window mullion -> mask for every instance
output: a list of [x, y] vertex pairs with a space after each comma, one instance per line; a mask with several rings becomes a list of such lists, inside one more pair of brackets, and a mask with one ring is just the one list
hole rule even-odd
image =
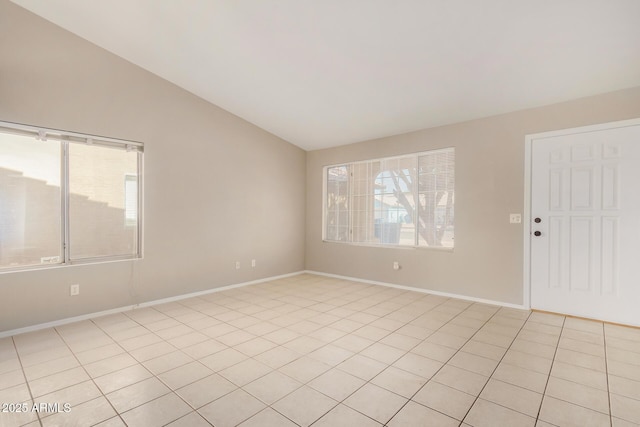
[[61, 158], [61, 219], [62, 245], [63, 263], [66, 264], [70, 263], [70, 252], [69, 243], [70, 239], [69, 226], [69, 151], [68, 142], [64, 141], [61, 144], [62, 155]]

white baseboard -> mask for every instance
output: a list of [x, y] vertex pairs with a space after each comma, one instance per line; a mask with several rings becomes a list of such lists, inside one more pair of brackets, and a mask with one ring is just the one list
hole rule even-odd
[[97, 312], [67, 318], [39, 324], [11, 330], [4, 331], [0, 331], [0, 339], [11, 336], [63, 325], [75, 322], [86, 320], [111, 314], [115, 314], [140, 308], [144, 308], [209, 294], [251, 285], [303, 274], [306, 271], [299, 271], [282, 275], [269, 277], [246, 282], [239, 283], [181, 295], [140, 303]]
[[443, 292], [408, 286], [400, 285], [384, 282], [370, 280], [352, 277], [333, 274], [309, 270], [305, 270], [304, 273], [311, 274], [352, 281], [395, 288], [446, 297], [493, 305], [517, 309], [528, 310], [529, 308], [523, 305], [515, 304], [504, 302], [479, 298], [463, 295]]

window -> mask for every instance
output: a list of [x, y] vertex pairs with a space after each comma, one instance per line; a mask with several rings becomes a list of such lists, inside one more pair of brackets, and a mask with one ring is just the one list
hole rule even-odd
[[45, 264], [66, 264], [95, 260], [127, 259], [141, 256], [140, 232], [141, 224], [141, 176], [143, 149], [142, 144], [138, 143], [46, 130], [0, 122], [0, 270], [30, 267]]
[[440, 248], [454, 248], [454, 188], [455, 152], [454, 147], [409, 155], [325, 167], [324, 239], [328, 241], [375, 245], [412, 246]]

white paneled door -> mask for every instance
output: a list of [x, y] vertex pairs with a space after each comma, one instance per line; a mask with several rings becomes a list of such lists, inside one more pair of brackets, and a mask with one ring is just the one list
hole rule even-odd
[[620, 127], [585, 130], [559, 136], [535, 137], [531, 140], [531, 221], [530, 254], [531, 308], [640, 326], [640, 124]]

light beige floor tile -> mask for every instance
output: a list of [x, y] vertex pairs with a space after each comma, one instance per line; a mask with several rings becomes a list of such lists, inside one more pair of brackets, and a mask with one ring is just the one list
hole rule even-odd
[[599, 357], [605, 357], [605, 349], [604, 344], [594, 344], [576, 340], [570, 338], [562, 337], [561, 338], [557, 347], [561, 348], [571, 350], [588, 354]]
[[447, 347], [458, 350], [460, 348], [468, 341], [468, 338], [465, 338], [450, 334], [438, 331], [430, 335], [424, 342], [429, 342]]
[[589, 387], [573, 382], [554, 377], [550, 377], [545, 394], [549, 396], [604, 413], [609, 415], [609, 394], [605, 391]]
[[366, 325], [361, 328], [354, 331], [353, 334], [361, 337], [367, 339], [374, 341], [378, 341], [386, 336], [390, 334], [390, 331], [377, 327], [370, 325]]
[[278, 330], [281, 328], [276, 325], [269, 322], [261, 322], [250, 326], [244, 329], [245, 331], [253, 334], [259, 337], [263, 337], [262, 336]]
[[234, 346], [250, 340], [257, 337], [254, 335], [249, 333], [242, 330], [239, 330], [223, 335], [214, 338], [223, 344], [232, 347]]
[[264, 335], [263, 334], [263, 338], [267, 339], [279, 345], [281, 345], [291, 341], [301, 336], [300, 334], [285, 328], [281, 329], [277, 330]]
[[102, 396], [97, 398], [72, 407], [68, 413], [63, 412], [51, 415], [42, 419], [42, 423], [44, 427], [55, 426], [67, 426], [71, 427], [76, 426], [81, 427], [96, 424], [113, 417], [116, 413], [107, 400]]
[[206, 335], [199, 332], [192, 332], [187, 334], [172, 338], [167, 340], [169, 343], [178, 348], [182, 348], [197, 344], [205, 341], [209, 339], [210, 337]]
[[610, 426], [610, 417], [602, 413], [547, 396], [545, 396], [543, 402], [540, 413], [539, 419], [558, 426], [579, 427], [601, 427]]
[[22, 368], [19, 360], [17, 356], [11, 355], [7, 357], [0, 357], [0, 375], [6, 373], [13, 371], [19, 370]]
[[598, 334], [565, 328], [562, 332], [561, 336], [566, 339], [566, 338], [596, 345], [604, 345], [604, 337], [602, 334]]
[[498, 365], [498, 361], [462, 351], [459, 351], [449, 360], [448, 365], [454, 366], [473, 372], [486, 376], [490, 376]]
[[613, 375], [609, 375], [608, 381], [609, 383], [609, 391], [612, 393], [631, 398], [640, 401], [640, 381], [636, 381], [629, 379], [620, 377]]
[[248, 359], [248, 357], [235, 349], [229, 348], [200, 359], [200, 362], [213, 371], [218, 372], [234, 365]]
[[158, 375], [158, 378], [173, 390], [175, 390], [184, 386], [213, 374], [214, 372], [199, 362], [192, 362]]
[[[354, 321], [349, 319], [344, 318], [331, 325], [334, 328], [340, 330], [346, 333], [351, 333], [365, 325], [359, 322]], [[347, 310], [350, 311], [352, 310]]]
[[435, 331], [427, 328], [415, 326], [415, 325], [408, 324], [397, 330], [396, 333], [401, 333], [399, 334], [406, 335], [418, 339], [423, 340], [425, 339], [435, 332]]
[[408, 399], [370, 383], [365, 385], [343, 401], [344, 404], [370, 417], [385, 425], [394, 415], [407, 401]]
[[[101, 396], [101, 392], [96, 386], [93, 381], [87, 381], [68, 387], [67, 387], [52, 393], [39, 397], [37, 402], [54, 403], [68, 403], [73, 407]], [[12, 401], [16, 398], [9, 400], [4, 400], [0, 397], [0, 402]]]
[[492, 378], [539, 393], [543, 393], [547, 382], [548, 376], [512, 365], [506, 364], [500, 364], [494, 373]]
[[0, 390], [0, 404], [7, 404], [11, 402], [17, 403], [24, 402], [31, 400], [31, 396], [28, 388], [26, 383], [22, 383], [9, 387]]
[[613, 417], [638, 425], [640, 425], [640, 401], [635, 399], [615, 394], [611, 394], [611, 412]]
[[519, 351], [524, 353], [546, 358], [549, 359], [553, 359], [557, 349], [556, 345], [548, 345], [526, 340], [519, 337], [513, 342], [510, 348], [512, 350]]
[[482, 342], [488, 344], [505, 348], [509, 347], [513, 341], [513, 337], [507, 336], [486, 331], [481, 330], [472, 337], [474, 341]]
[[293, 391], [302, 386], [301, 383], [277, 371], [274, 371], [244, 386], [243, 389], [259, 399], [268, 405], [271, 405]]
[[342, 404], [339, 404], [334, 408], [313, 424], [313, 427], [352, 427], [356, 426], [361, 427], [379, 427], [382, 425], [374, 420]]
[[214, 374], [207, 377], [179, 389], [176, 392], [181, 398], [193, 407], [197, 409], [237, 389], [235, 385], [218, 374]]
[[451, 387], [463, 392], [473, 395], [478, 395], [488, 380], [488, 377], [468, 371], [449, 365], [445, 365], [433, 378], [433, 380], [440, 383]]
[[551, 369], [552, 364], [552, 360], [542, 357], [525, 353], [515, 350], [509, 349], [500, 363], [505, 363], [516, 366], [543, 374], [548, 375]]
[[75, 368], [70, 370], [58, 373], [32, 381], [30, 381], [29, 385], [32, 394], [35, 399], [43, 395], [89, 380], [90, 378], [82, 368]]
[[308, 383], [309, 386], [316, 390], [321, 392], [337, 401], [341, 401], [365, 384], [365, 381], [338, 369], [331, 369]]
[[409, 401], [391, 420], [387, 425], [390, 427], [412, 427], [416, 426], [427, 427], [456, 427], [459, 425], [459, 421], [419, 404], [412, 401]]
[[635, 341], [640, 341], [640, 328], [628, 327], [620, 325], [609, 324], [605, 323], [604, 325], [605, 331], [605, 335], [608, 337], [613, 337], [618, 338]]
[[307, 386], [303, 386], [272, 405], [272, 408], [296, 423], [301, 426], [308, 426], [324, 415], [335, 406], [339, 403]]
[[302, 383], [306, 383], [332, 368], [331, 366], [306, 356], [304, 356], [289, 363], [279, 368], [279, 371], [293, 378]]
[[630, 379], [636, 381], [640, 381], [640, 365], [633, 365], [628, 363], [620, 362], [612, 360], [608, 360], [607, 363], [608, 374], [620, 377]]
[[238, 386], [243, 386], [263, 376], [272, 371], [271, 368], [253, 359], [248, 359], [223, 370], [219, 371], [219, 374]]
[[107, 398], [118, 412], [122, 413], [155, 399], [170, 392], [170, 390], [161, 382], [157, 378], [153, 377], [120, 389], [106, 395]]
[[387, 365], [367, 357], [356, 354], [356, 355], [337, 366], [337, 368], [342, 370], [366, 381], [369, 380], [384, 370], [387, 366]]
[[613, 417], [612, 418], [612, 426], [615, 427], [636, 427], [640, 424], [636, 423], [630, 422], [619, 418]]
[[412, 373], [427, 379], [431, 378], [443, 365], [442, 363], [413, 353], [408, 353], [396, 361], [392, 366]]
[[102, 392], [106, 394], [119, 389], [143, 380], [152, 377], [151, 373], [141, 365], [137, 364], [123, 369], [94, 379], [95, 382]]
[[84, 367], [87, 373], [93, 378], [101, 376], [138, 364], [136, 360], [128, 354], [124, 353], [85, 365]]
[[604, 357], [599, 357], [588, 354], [560, 348], [559, 347], [556, 353], [555, 361], [590, 369], [602, 372], [606, 372], [607, 368]]
[[607, 347], [613, 348], [630, 351], [636, 353], [640, 353], [640, 341], [635, 341], [612, 337], [607, 336], [606, 343]]
[[330, 344], [326, 345], [308, 354], [309, 357], [322, 362], [330, 366], [334, 366], [346, 360], [354, 355], [354, 353], [350, 351], [337, 346]]
[[537, 332], [529, 330], [521, 330], [516, 339], [519, 339], [535, 343], [551, 346], [555, 348], [558, 344], [559, 338], [557, 335], [551, 335], [544, 333]]
[[301, 357], [301, 355], [291, 350], [281, 346], [279, 346], [260, 354], [255, 357], [255, 359], [262, 363], [263, 363], [272, 368], [277, 369]]
[[503, 426], [516, 427], [520, 426], [525, 427], [535, 427], [536, 419], [523, 414], [488, 401], [479, 398], [474, 404], [465, 419], [465, 423], [475, 427], [486, 427]]
[[250, 357], [258, 355], [277, 346], [277, 344], [263, 338], [258, 337], [237, 345], [234, 348], [237, 350]]
[[611, 360], [630, 364], [640, 366], [640, 357], [638, 357], [638, 353], [632, 352], [618, 348], [608, 347], [606, 353], [607, 360]]
[[238, 427], [297, 427], [297, 425], [271, 408], [266, 408], [247, 420], [241, 423]]
[[168, 424], [167, 423], [167, 427], [209, 427], [212, 425], [206, 421], [203, 417], [196, 412], [192, 412]]
[[551, 372], [551, 376], [571, 381], [591, 387], [606, 391], [607, 389], [607, 378], [605, 373], [560, 362], [554, 362], [553, 367]]
[[313, 338], [306, 336], [301, 336], [283, 344], [282, 346], [294, 351], [300, 354], [307, 354], [316, 350], [325, 345], [323, 341]]
[[387, 364], [391, 364], [407, 353], [406, 352], [391, 346], [377, 342], [368, 347], [359, 353], [362, 355], [381, 362]]
[[154, 359], [167, 354], [175, 352], [177, 349], [165, 341], [163, 341], [158, 343], [143, 347], [129, 352], [130, 355], [140, 362], [145, 362], [149, 360]]
[[543, 395], [529, 390], [500, 381], [491, 378], [479, 396], [483, 399], [492, 402], [535, 418], [538, 414], [542, 400]]
[[579, 331], [588, 332], [593, 334], [604, 335], [604, 327], [603, 322], [596, 321], [584, 319], [575, 318], [567, 317], [564, 324], [564, 329], [571, 329]]
[[407, 371], [390, 366], [371, 380], [371, 383], [381, 387], [407, 398], [411, 398], [427, 381], [424, 377], [418, 376]]
[[458, 420], [462, 420], [475, 401], [475, 397], [466, 393], [434, 381], [430, 381], [411, 399], [415, 401]]
[[408, 351], [420, 344], [421, 340], [398, 333], [391, 333], [385, 337], [380, 340], [380, 342], [402, 350]]
[[8, 388], [13, 387], [26, 382], [22, 369], [15, 370], [0, 374], [0, 390], [4, 390]]
[[216, 338], [237, 331], [239, 329], [225, 323], [221, 323], [201, 330], [200, 332], [212, 338]]
[[556, 326], [561, 326], [564, 324], [565, 316], [550, 313], [536, 312], [532, 312], [528, 320], [534, 322]]
[[333, 342], [332, 344], [343, 348], [355, 353], [360, 352], [374, 343], [374, 341], [351, 334], [349, 334]]
[[424, 341], [412, 349], [411, 353], [417, 354], [440, 362], [445, 363], [457, 352], [457, 350], [449, 347], [444, 346], [430, 342]]
[[126, 350], [130, 351], [160, 342], [165, 342], [162, 338], [155, 334], [150, 332], [145, 333], [145, 334], [135, 337], [120, 341], [117, 343]]
[[121, 419], [120, 416], [116, 416], [102, 422], [94, 425], [94, 427], [127, 427]]
[[170, 393], [165, 395], [126, 412], [121, 415], [126, 424], [130, 427], [134, 427], [139, 426], [143, 427], [148, 426], [159, 426], [167, 424], [178, 419], [192, 411], [192, 409], [173, 393]]
[[532, 321], [527, 321], [523, 327], [523, 331], [524, 330], [543, 333], [558, 336], [561, 332], [561, 326], [557, 326], [544, 324]]
[[28, 366], [24, 368], [24, 373], [28, 381], [34, 380], [40, 378], [80, 366], [80, 365], [74, 356], [67, 356], [57, 359], [50, 360], [47, 362], [39, 363], [35, 365]]
[[461, 348], [461, 352], [462, 351], [498, 361], [502, 358], [506, 351], [506, 349], [502, 347], [489, 344], [477, 341], [471, 339]]
[[111, 344], [82, 352], [74, 353], [76, 358], [84, 365], [97, 361], [111, 357], [126, 352], [117, 344]]
[[213, 339], [208, 339], [204, 341], [187, 347], [183, 347], [182, 350], [183, 352], [194, 359], [200, 359], [220, 351], [227, 349], [228, 347], [224, 345]]

